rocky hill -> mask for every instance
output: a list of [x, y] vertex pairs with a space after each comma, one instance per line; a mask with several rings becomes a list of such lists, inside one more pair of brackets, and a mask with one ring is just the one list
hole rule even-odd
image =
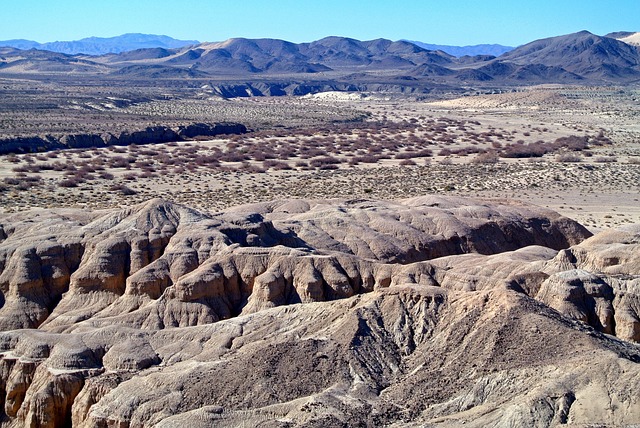
[[582, 31], [578, 33], [535, 41], [517, 48], [501, 56], [500, 60], [522, 65], [531, 64], [539, 64], [549, 67], [560, 67], [569, 72], [577, 74], [584, 78], [597, 79], [640, 78], [640, 51], [634, 46], [613, 38], [597, 36], [587, 31]]
[[309, 43], [296, 44], [282, 40], [234, 38], [223, 42], [194, 44], [184, 47], [172, 48], [161, 46], [96, 56], [82, 55], [68, 55], [40, 50], [26, 51], [4, 47], [0, 52], [0, 74], [40, 73], [47, 74], [72, 73], [82, 75], [112, 76], [119, 79], [239, 79], [238, 84], [273, 84], [288, 79], [286, 84], [302, 79], [304, 84], [311, 85], [322, 79], [328, 85], [355, 85], [355, 90], [371, 90], [372, 84], [404, 86], [404, 91], [414, 91], [417, 86], [424, 92], [438, 85], [458, 86], [462, 84], [516, 85], [575, 82], [591, 84], [635, 82], [640, 78], [640, 52], [634, 42], [635, 33], [622, 33], [622, 39], [598, 36], [585, 31], [578, 33], [534, 41], [496, 57], [491, 55], [455, 56], [439, 50], [429, 50], [410, 42], [380, 39], [364, 41], [343, 37], [328, 37]]
[[560, 424], [625, 425], [640, 421], [640, 398], [632, 392], [640, 386], [640, 282], [640, 228], [633, 226], [592, 236], [584, 227], [551, 211], [511, 202], [428, 196], [393, 202], [362, 200], [277, 201], [238, 207], [211, 215], [158, 199], [130, 208], [91, 212], [69, 209], [39, 210], [0, 217], [0, 328], [0, 388], [6, 426], [229, 426], [265, 424], [271, 426], [364, 426], [398, 425], [545, 426]]

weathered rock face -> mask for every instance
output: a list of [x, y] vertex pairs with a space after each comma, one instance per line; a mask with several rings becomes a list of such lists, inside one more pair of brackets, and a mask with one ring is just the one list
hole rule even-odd
[[[426, 197], [394, 202], [354, 201], [288, 201], [242, 206], [212, 216], [157, 199], [135, 207], [111, 211], [41, 210], [0, 218], [0, 290], [3, 296], [0, 317], [0, 387], [6, 426], [234, 426], [280, 420], [295, 426], [335, 426], [409, 424], [524, 426], [570, 423], [626, 424], [640, 422], [640, 398], [630, 392], [640, 387], [640, 352], [636, 345], [603, 335], [612, 334], [629, 341], [639, 341], [639, 227], [607, 232], [592, 237], [582, 226], [553, 212], [530, 206], [458, 198]], [[613, 401], [616, 406], [593, 405]]]
[[640, 342], [640, 225], [632, 225], [613, 230], [605, 231], [577, 245], [559, 253], [545, 270], [549, 272], [557, 272], [544, 283], [539, 299], [562, 312], [588, 323], [601, 331], [615, 335], [623, 339]]
[[109, 133], [103, 135], [93, 134], [71, 134], [59, 136], [42, 136], [8, 138], [0, 140], [0, 154], [17, 153], [27, 153], [40, 152], [49, 150], [100, 147], [115, 145], [128, 145], [135, 144], [139, 145], [164, 143], [199, 136], [214, 136], [224, 134], [239, 134], [246, 133], [247, 129], [244, 125], [235, 123], [218, 123], [214, 124], [195, 123], [174, 129], [167, 126], [158, 126], [148, 127], [142, 130], [122, 132], [117, 135]]
[[400, 203], [361, 201], [338, 203], [327, 201], [310, 202], [304, 201], [291, 201], [256, 204], [234, 208], [230, 211], [234, 213], [258, 213], [272, 222], [278, 229], [289, 231], [312, 248], [336, 251], [355, 255], [359, 257], [395, 263], [407, 263], [432, 259], [449, 255], [469, 253], [493, 254], [516, 249], [531, 245], [540, 245], [559, 250], [578, 243], [591, 234], [579, 224], [552, 211], [505, 201], [495, 201], [490, 204], [475, 200], [453, 197], [425, 196], [405, 200]]
[[206, 123], [195, 123], [178, 128], [177, 134], [181, 137], [191, 138], [201, 136], [215, 136], [225, 134], [242, 134], [247, 132], [247, 128], [243, 124], [227, 123], [208, 124]]
[[[55, 397], [43, 393], [46, 386], [66, 385], [59, 395], [55, 415], [63, 415], [77, 426], [236, 426], [243, 423], [253, 425], [270, 420], [286, 420], [293, 425], [333, 426], [440, 423], [445, 425], [546, 426], [556, 423], [631, 424], [640, 418], [640, 401], [634, 391], [640, 384], [640, 353], [636, 347], [606, 338], [562, 316], [523, 294], [504, 289], [459, 293], [432, 286], [395, 286], [337, 301], [280, 307], [197, 327], [156, 330], [104, 327], [71, 334], [40, 332], [36, 334], [4, 333], [2, 349], [13, 347], [15, 355], [44, 342], [53, 348], [50, 356], [36, 359], [37, 367], [30, 372], [14, 365], [9, 381], [12, 393], [16, 426], [32, 419], [48, 425], [44, 410]], [[613, 408], [599, 405], [612, 399], [620, 405]], [[79, 390], [71, 406], [67, 398]], [[105, 367], [83, 370], [78, 367]]]
[[[560, 249], [584, 239], [590, 234], [576, 223], [551, 212], [527, 206], [505, 204], [490, 206], [477, 201], [455, 198], [426, 197], [407, 200], [400, 203], [359, 201], [350, 202], [306, 201], [279, 202], [240, 207], [226, 213], [210, 216], [159, 200], [129, 209], [100, 214], [88, 214], [56, 212], [37, 214], [43, 218], [35, 226], [32, 218], [19, 216], [7, 220], [8, 236], [0, 245], [0, 286], [5, 302], [0, 311], [0, 326], [5, 329], [38, 327], [50, 330], [74, 326], [81, 321], [117, 317], [126, 312], [136, 327], [145, 325], [155, 328], [201, 324], [284, 304], [340, 299], [389, 285], [402, 264], [469, 252], [493, 254], [535, 244]], [[48, 226], [44, 230], [38, 225], [43, 222]]]

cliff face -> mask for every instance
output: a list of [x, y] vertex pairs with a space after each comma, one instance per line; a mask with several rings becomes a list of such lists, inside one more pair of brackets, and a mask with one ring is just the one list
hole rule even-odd
[[242, 124], [228, 123], [209, 124], [201, 123], [195, 123], [175, 129], [164, 126], [156, 126], [137, 131], [123, 132], [117, 135], [108, 133], [103, 135], [93, 134], [73, 134], [58, 136], [41, 136], [8, 138], [0, 140], [0, 154], [17, 153], [29, 153], [60, 149], [86, 148], [138, 144], [138, 145], [164, 143], [199, 136], [213, 136], [225, 134], [241, 134], [247, 132], [247, 128]]
[[[293, 425], [427, 423], [487, 425], [571, 423], [633, 423], [640, 419], [640, 399], [624, 392], [640, 387], [640, 353], [635, 345], [602, 334], [613, 334], [627, 341], [639, 341], [640, 229], [632, 227], [591, 236], [582, 226], [551, 211], [525, 205], [431, 196], [395, 202], [355, 201], [281, 201], [242, 206], [212, 216], [158, 199], [123, 210], [95, 212], [56, 210], [11, 215], [0, 218], [0, 288], [3, 297], [0, 316], [0, 396], [9, 425], [76, 426], [173, 426], [185, 424], [227, 426], [285, 419]], [[593, 408], [592, 402], [618, 401], [616, 408]]]

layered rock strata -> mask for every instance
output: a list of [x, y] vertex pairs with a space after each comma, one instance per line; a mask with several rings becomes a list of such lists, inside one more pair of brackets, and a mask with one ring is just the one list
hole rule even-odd
[[158, 199], [126, 209], [90, 212], [69, 209], [37, 210], [0, 218], [0, 330], [0, 396], [7, 426], [230, 426], [264, 424], [271, 426], [333, 426], [411, 424], [492, 426], [575, 424], [628, 424], [640, 422], [640, 400], [631, 392], [640, 386], [640, 321], [640, 227], [633, 226], [592, 235], [582, 226], [551, 211], [507, 201], [484, 201], [451, 197], [428, 196], [395, 202], [365, 201], [279, 201], [237, 207], [222, 213], [208, 214]]

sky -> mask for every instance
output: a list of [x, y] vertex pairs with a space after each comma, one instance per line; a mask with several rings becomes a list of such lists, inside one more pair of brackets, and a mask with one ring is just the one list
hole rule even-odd
[[600, 35], [615, 31], [640, 31], [640, 0], [388, 0], [223, 0], [5, 0], [0, 0], [0, 40], [25, 39], [41, 42], [76, 40], [90, 36], [111, 37], [126, 33], [164, 34], [179, 39], [206, 41], [222, 41], [233, 37], [282, 39], [298, 43], [314, 41], [327, 36], [343, 36], [363, 40], [382, 38], [394, 40], [405, 39], [428, 43], [460, 46], [488, 43], [516, 46], [538, 39], [587, 30]]

